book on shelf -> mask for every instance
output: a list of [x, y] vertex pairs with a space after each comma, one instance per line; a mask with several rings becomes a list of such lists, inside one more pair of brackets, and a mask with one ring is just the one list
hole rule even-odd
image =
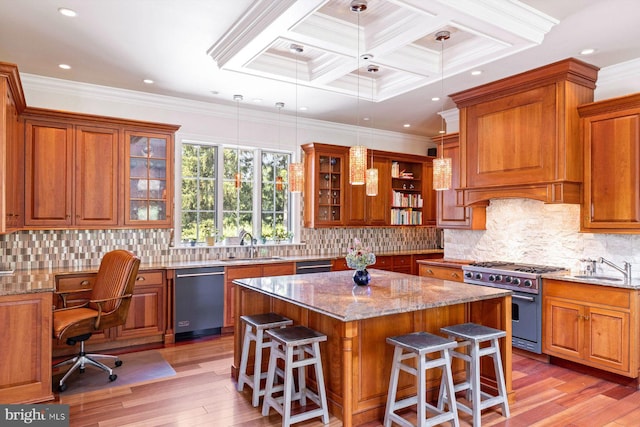
[[423, 208], [423, 199], [421, 194], [411, 193], [404, 193], [396, 191], [393, 191], [392, 200], [392, 205], [395, 207], [410, 207]]
[[422, 225], [422, 212], [409, 209], [405, 209], [391, 208], [391, 225]]

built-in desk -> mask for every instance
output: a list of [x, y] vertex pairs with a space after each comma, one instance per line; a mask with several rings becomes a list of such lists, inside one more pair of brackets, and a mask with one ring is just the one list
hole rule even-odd
[[[393, 350], [385, 341], [386, 337], [417, 331], [439, 333], [440, 327], [470, 321], [505, 330], [508, 334], [501, 344], [507, 391], [512, 396], [511, 357], [511, 337], [511, 291], [444, 280], [372, 269], [370, 287], [354, 287], [351, 271], [243, 279], [234, 280], [234, 284], [238, 286], [235, 302], [236, 324], [240, 315], [270, 312], [277, 312], [294, 320], [294, 324], [304, 325], [327, 335], [328, 339], [321, 347], [330, 412], [343, 420], [343, 426], [347, 427], [383, 419]], [[233, 375], [237, 378], [244, 329], [236, 327]], [[429, 387], [437, 391], [439, 375], [428, 372]], [[399, 388], [403, 394], [410, 392], [414, 385], [405, 377]], [[314, 378], [309, 378], [310, 384], [315, 387]]]

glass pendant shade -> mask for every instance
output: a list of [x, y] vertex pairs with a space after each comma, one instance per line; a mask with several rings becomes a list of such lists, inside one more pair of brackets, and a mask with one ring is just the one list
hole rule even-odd
[[374, 168], [366, 169], [366, 196], [378, 196], [378, 169]]
[[365, 185], [366, 174], [367, 148], [361, 145], [357, 145], [350, 148], [349, 153], [349, 167], [350, 185]]
[[433, 160], [433, 186], [434, 190], [446, 190], [450, 189], [451, 185], [452, 169], [452, 158], [437, 158]]
[[289, 191], [293, 193], [303, 191], [304, 175], [304, 169], [302, 163], [289, 163]]

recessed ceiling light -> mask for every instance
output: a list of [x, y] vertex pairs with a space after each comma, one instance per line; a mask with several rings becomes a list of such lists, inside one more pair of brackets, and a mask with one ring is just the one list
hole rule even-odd
[[471, 70], [471, 75], [476, 76], [480, 75], [482, 74], [482, 70], [473, 70], [472, 72]]
[[59, 13], [67, 17], [76, 17], [78, 13], [71, 9], [62, 7], [58, 9], [58, 11]]
[[307, 111], [308, 109], [308, 107], [304, 106], [299, 107], [299, 110], [302, 111]]
[[264, 100], [260, 98], [254, 98], [252, 101], [255, 103], [260, 103]]
[[590, 55], [594, 53], [595, 51], [595, 49], [591, 48], [586, 48], [580, 51], [581, 56], [582, 55]]
[[59, 64], [59, 68], [66, 70], [72, 69], [71, 68], [71, 66], [66, 64]]
[[363, 121], [368, 121], [371, 119], [368, 117], [363, 117]]
[[407, 123], [406, 123], [402, 126], [405, 128], [410, 128], [411, 126], [411, 124]]
[[210, 93], [214, 95], [218, 95], [219, 93], [219, 91], [215, 90], [211, 90]]
[[432, 97], [431, 100], [435, 102], [435, 101], [439, 101], [440, 99], [440, 97], [435, 96], [437, 97]]
[[146, 84], [152, 84], [155, 82], [151, 79], [145, 79], [142, 81]]

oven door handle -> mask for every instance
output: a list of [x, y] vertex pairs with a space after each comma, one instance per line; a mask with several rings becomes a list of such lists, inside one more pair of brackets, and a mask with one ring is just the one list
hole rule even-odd
[[515, 299], [519, 299], [528, 301], [533, 302], [535, 301], [535, 298], [533, 297], [523, 296], [515, 294], [512, 294], [512, 298]]

